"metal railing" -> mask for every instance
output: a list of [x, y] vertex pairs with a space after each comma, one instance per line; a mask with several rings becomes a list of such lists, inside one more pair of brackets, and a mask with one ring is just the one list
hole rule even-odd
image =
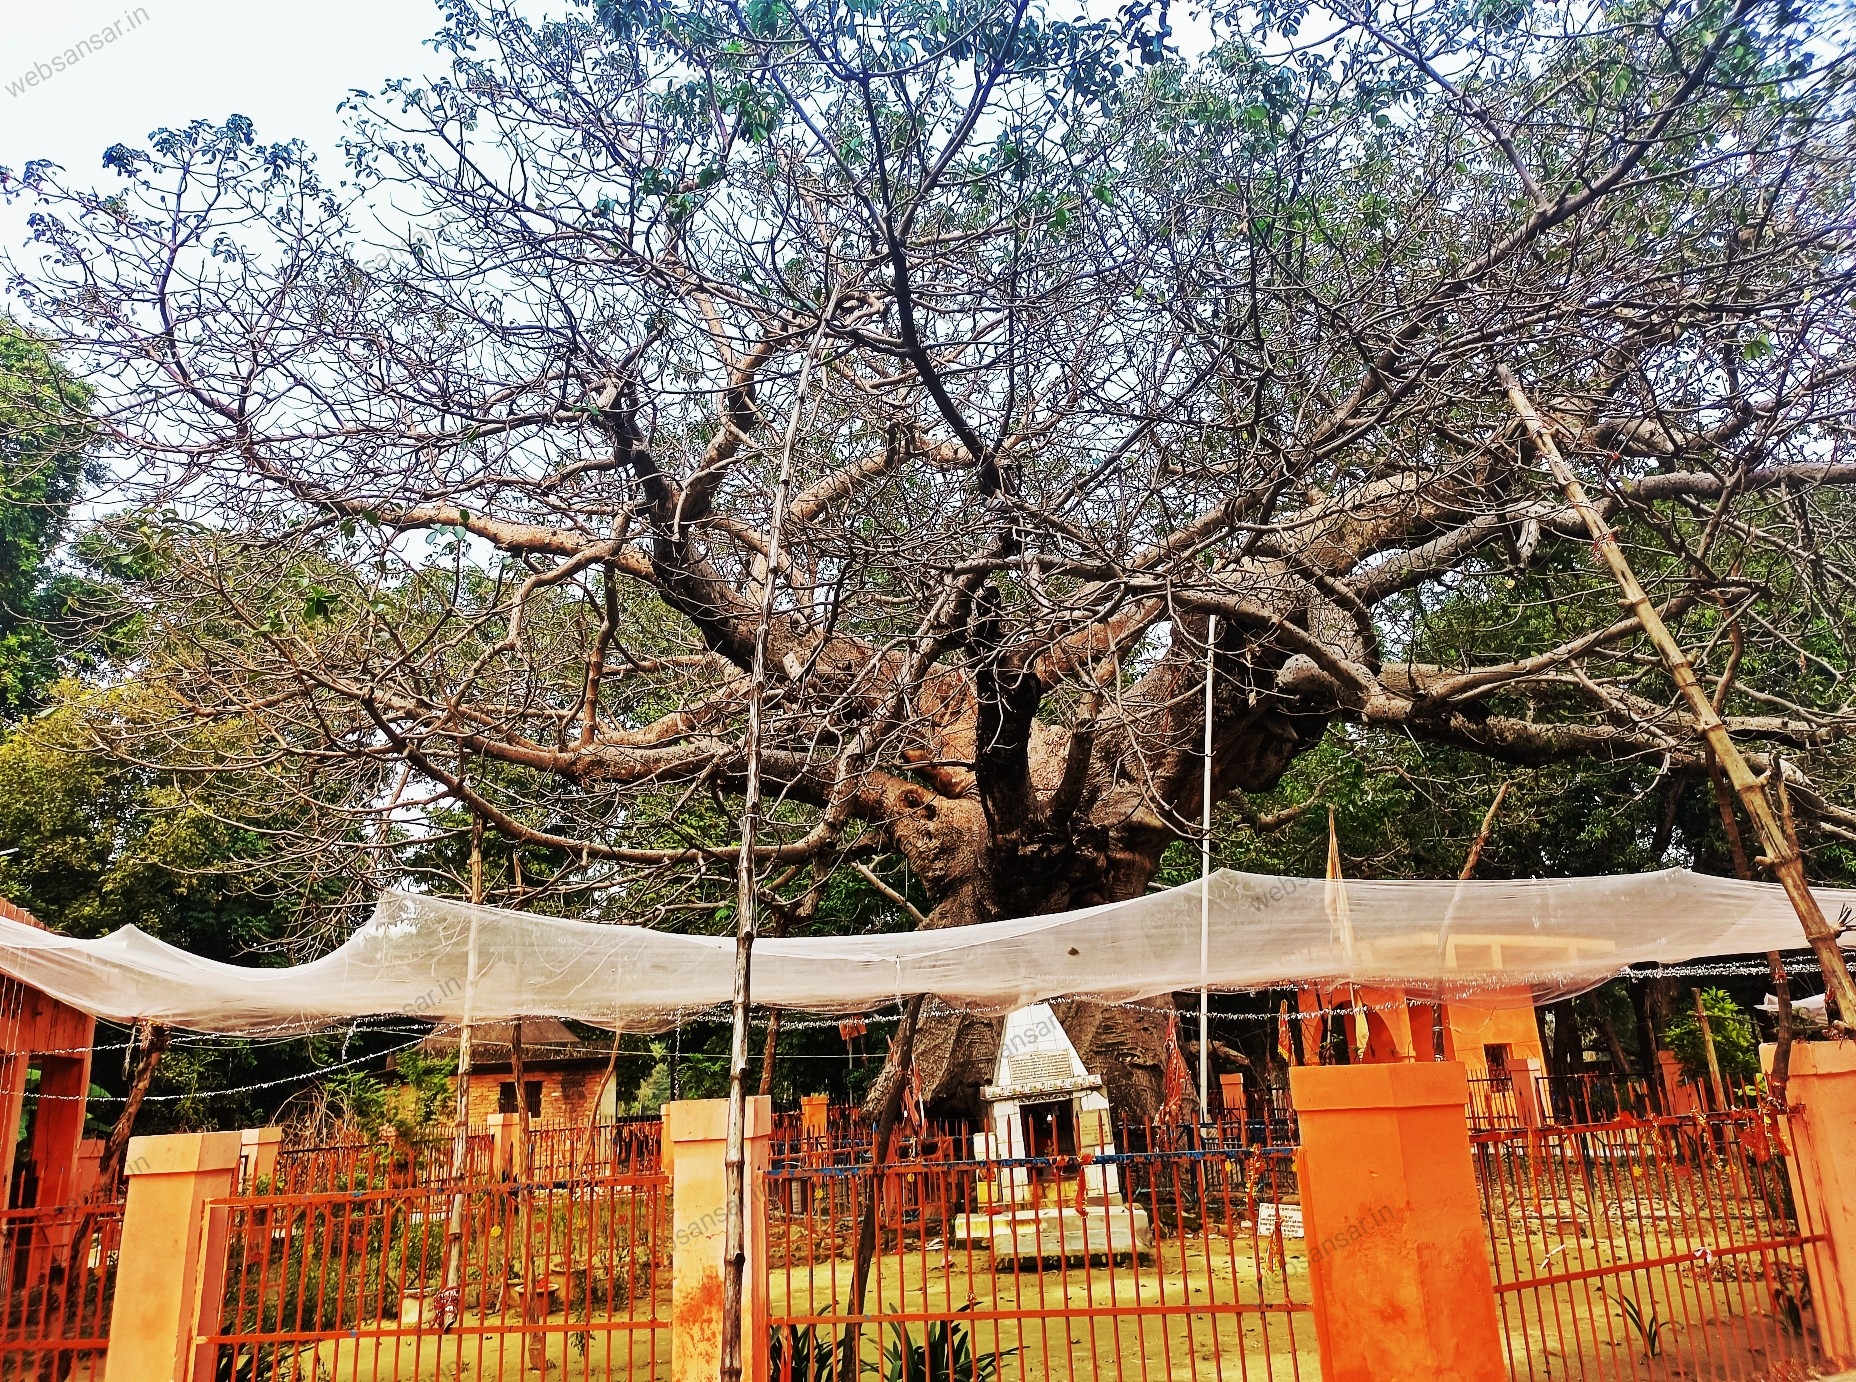
[[58, 1206], [0, 1212], [0, 1271], [4, 1272], [3, 1312], [0, 1316], [0, 1379], [41, 1381], [100, 1378], [107, 1343], [123, 1217], [122, 1204]]
[[[455, 1128], [439, 1125], [422, 1130], [412, 1139], [366, 1135], [358, 1131], [313, 1142], [285, 1146], [279, 1153], [266, 1189], [279, 1194], [307, 1194], [336, 1191], [409, 1188], [451, 1182], [457, 1169]], [[465, 1183], [477, 1183], [492, 1178], [492, 1140], [486, 1129], [473, 1129], [466, 1132], [462, 1173]]]
[[655, 1173], [662, 1166], [662, 1123], [657, 1117], [620, 1119], [589, 1124], [580, 1121], [535, 1124], [528, 1130], [525, 1173], [531, 1181], [548, 1182], [581, 1177]]
[[1284, 1150], [1207, 1149], [1127, 1151], [1098, 1155], [791, 1167], [769, 1176], [767, 1193], [773, 1382], [817, 1382], [872, 1372], [884, 1380], [979, 1379], [1296, 1378], [1317, 1369], [1293, 1158]]
[[1622, 1118], [1603, 1124], [1479, 1132], [1471, 1138], [1512, 1377], [1767, 1379], [1810, 1375], [1820, 1360], [1811, 1314], [1804, 1246], [1818, 1240], [1808, 1208], [1794, 1202], [1779, 1129], [1768, 1112], [1755, 1108], [1681, 1117]]
[[550, 1186], [514, 1184], [236, 1197], [208, 1206], [225, 1234], [224, 1304], [218, 1330], [201, 1340], [214, 1351], [215, 1376], [228, 1382], [312, 1377], [322, 1382], [414, 1382], [436, 1376], [517, 1381], [535, 1372], [562, 1378], [653, 1377], [667, 1367], [670, 1246], [667, 1181], [661, 1174], [583, 1179]]

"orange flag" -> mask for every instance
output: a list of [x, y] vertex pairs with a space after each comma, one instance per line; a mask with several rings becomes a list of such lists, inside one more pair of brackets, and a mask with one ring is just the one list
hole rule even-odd
[[1283, 1000], [1280, 1004], [1279, 1012], [1277, 1049], [1285, 1063], [1289, 1065], [1295, 1064], [1294, 1050], [1291, 1033], [1287, 1001]]
[[1317, 1066], [1322, 1064], [1322, 1050], [1326, 1015], [1318, 991], [1311, 988], [1297, 990], [1298, 1009], [1300, 1016], [1304, 1065]]

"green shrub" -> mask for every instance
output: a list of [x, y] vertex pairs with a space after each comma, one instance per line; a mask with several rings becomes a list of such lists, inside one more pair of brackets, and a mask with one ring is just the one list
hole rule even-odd
[[902, 1325], [891, 1324], [892, 1338], [885, 1344], [880, 1364], [865, 1364], [866, 1370], [878, 1372], [883, 1382], [992, 1382], [1004, 1358], [1018, 1350], [982, 1354], [974, 1349], [972, 1327], [965, 1322], [933, 1321], [920, 1344]]
[[838, 1349], [835, 1334], [828, 1326], [815, 1329], [794, 1326], [777, 1326], [772, 1330], [769, 1347], [770, 1359], [769, 1377], [774, 1382], [836, 1382], [838, 1366]]
[[[1751, 1019], [1724, 989], [1710, 988], [1703, 991], [1702, 1004], [1707, 1015], [1722, 1075], [1729, 1079], [1751, 1080], [1759, 1074], [1757, 1036]], [[1702, 1082], [1708, 1078], [1707, 1048], [1692, 1006], [1671, 1022], [1665, 1033], [1665, 1042], [1678, 1058], [1685, 1078]]]

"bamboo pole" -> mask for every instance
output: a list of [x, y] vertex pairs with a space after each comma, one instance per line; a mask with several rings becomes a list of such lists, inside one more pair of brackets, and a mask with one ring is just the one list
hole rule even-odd
[[1691, 990], [1700, 1034], [1702, 1039], [1716, 1111], [1726, 1111], [1727, 1100], [1716, 1047], [1712, 1033], [1710, 1021], [1705, 1009], [1702, 991], [1698, 986]]
[[1198, 1031], [1198, 1121], [1202, 1130], [1210, 1125], [1209, 1097], [1210, 1049], [1208, 1017], [1210, 942], [1210, 910], [1209, 879], [1213, 858], [1212, 824], [1213, 800], [1214, 662], [1217, 633], [1217, 615], [1211, 613], [1207, 619], [1205, 672], [1204, 677], [1203, 780], [1200, 898], [1200, 973]]
[[746, 1114], [752, 954], [757, 932], [759, 882], [754, 852], [759, 821], [762, 786], [761, 752], [769, 638], [783, 553], [784, 527], [790, 495], [792, 457], [800, 420], [825, 327], [837, 300], [834, 294], [802, 363], [792, 410], [779, 459], [768, 529], [767, 549], [746, 692], [745, 776], [740, 847], [737, 857], [736, 945], [732, 987], [728, 1109], [725, 1151], [724, 1269], [719, 1373], [722, 1382], [740, 1382], [744, 1369], [742, 1326], [746, 1264]]
[[[441, 1330], [461, 1319], [461, 1288], [462, 1246], [465, 1199], [463, 1188], [468, 1150], [469, 1090], [472, 1067], [472, 1024], [478, 956], [478, 917], [473, 909], [468, 936], [464, 1018], [460, 1023], [452, 1173], [453, 1192], [447, 1224], [444, 1284], [439, 1311]], [[483, 824], [481, 815], [473, 812], [470, 840], [469, 889], [473, 907], [483, 900], [482, 850]]]
[[[1777, 1006], [1777, 1029], [1773, 1061], [1769, 1077], [1771, 1097], [1779, 1109], [1787, 1108], [1790, 1057], [1794, 1031], [1789, 976], [1779, 951], [1768, 951], [1766, 957]], [[1708, 756], [1708, 768], [1711, 786], [1738, 878], [1750, 881], [1752, 874], [1733, 806], [1733, 794], [1718, 763], [1711, 752]], [[1793, 849], [1797, 848], [1795, 832], [1791, 827], [1788, 806], [1785, 802], [1781, 775], [1782, 823]]]
[[1493, 822], [1509, 790], [1511, 783], [1505, 780], [1499, 786], [1496, 794], [1483, 819], [1460, 872], [1458, 881], [1467, 881], [1473, 876], [1491, 833]]
[[[1504, 781], [1499, 786], [1467, 853], [1458, 878], [1459, 887], [1454, 891], [1437, 935], [1438, 972], [1444, 973], [1448, 944], [1456, 916], [1466, 891], [1460, 885], [1470, 880], [1478, 866], [1481, 855], [1490, 837], [1494, 820], [1511, 786], [1510, 781]], [[1430, 1003], [1431, 1033], [1433, 1061], [1445, 1060], [1446, 1035], [1446, 1011], [1440, 987], [1437, 998]]]
[[1829, 997], [1843, 1023], [1856, 1022], [1856, 984], [1839, 947], [1837, 936], [1807, 883], [1800, 854], [1790, 845], [1765, 795], [1763, 780], [1751, 771], [1699, 681], [1686, 654], [1669, 631], [1637, 579], [1616, 538], [1563, 457], [1549, 429], [1534, 408], [1511, 371], [1504, 364], [1496, 371], [1511, 403], [1570, 504], [1580, 516], [1634, 615], [1662, 658], [1680, 695], [1687, 705], [1694, 728], [1720, 764], [1752, 822], [1764, 853], [1757, 862], [1767, 867], [1781, 885], [1820, 964]]
[[510, 1055], [511, 1071], [515, 1094], [517, 1121], [517, 1135], [513, 1171], [519, 1182], [527, 1178], [530, 1121], [526, 1089], [526, 1070], [522, 1021], [519, 1017], [510, 1023]]

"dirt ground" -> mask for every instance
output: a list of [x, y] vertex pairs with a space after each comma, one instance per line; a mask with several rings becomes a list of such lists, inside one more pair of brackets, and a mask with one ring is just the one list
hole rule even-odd
[[[1166, 1242], [1137, 1258], [993, 1265], [984, 1249], [927, 1250], [884, 1260], [871, 1292], [918, 1342], [929, 1325], [907, 1316], [969, 1317], [974, 1353], [998, 1356], [998, 1382], [1115, 1379], [1314, 1378], [1319, 1376], [1312, 1316], [1286, 1303], [1309, 1300], [1305, 1254], [1300, 1240], [1286, 1240], [1286, 1263], [1258, 1262], [1250, 1237], [1195, 1239], [1193, 1253], [1169, 1252]], [[773, 1272], [769, 1301], [773, 1319], [838, 1315], [849, 1299], [850, 1263], [846, 1258]], [[893, 1343], [895, 1324], [866, 1330], [861, 1355], [875, 1363], [880, 1347]], [[1008, 1312], [1021, 1318], [992, 1319], [990, 1312]]]
[[[996, 1382], [1208, 1382], [1212, 1379], [1317, 1379], [1319, 1370], [1312, 1315], [1284, 1304], [1309, 1300], [1305, 1246], [1289, 1238], [1280, 1262], [1246, 1234], [1228, 1238], [1194, 1236], [1190, 1253], [1166, 1242], [1135, 1258], [994, 1265], [986, 1250], [913, 1243], [904, 1255], [885, 1255], [871, 1284], [871, 1306], [902, 1320], [864, 1329], [859, 1354], [881, 1379], [880, 1354], [901, 1326], [918, 1342], [933, 1319], [967, 1319], [973, 1353], [997, 1360]], [[1499, 1299], [1515, 1377], [1745, 1379], [1749, 1382], [1788, 1382], [1816, 1375], [1796, 1328], [1771, 1290], [1792, 1280], [1784, 1262], [1753, 1257], [1687, 1261], [1502, 1294]], [[541, 1352], [532, 1354], [519, 1333], [467, 1316], [462, 1334], [334, 1338], [256, 1373], [267, 1382], [526, 1382], [539, 1377], [604, 1382], [668, 1378], [668, 1329], [614, 1330], [554, 1313], [538, 1330]], [[834, 1320], [849, 1302], [852, 1264], [848, 1252], [772, 1271], [771, 1318]], [[1631, 1259], [1640, 1247], [1599, 1227], [1577, 1234], [1576, 1258], [1553, 1227], [1519, 1227], [1505, 1277], [1549, 1274], [1572, 1258], [1582, 1272]]]

